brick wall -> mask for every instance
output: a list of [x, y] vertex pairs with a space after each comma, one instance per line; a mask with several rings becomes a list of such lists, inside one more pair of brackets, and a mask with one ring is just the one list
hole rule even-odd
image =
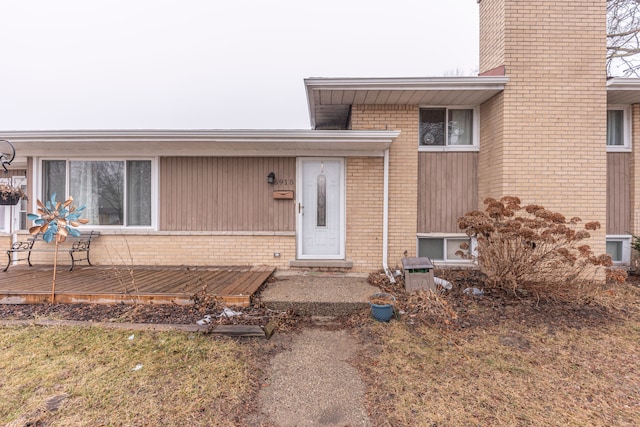
[[[481, 37], [481, 55], [488, 55], [481, 62], [488, 68], [498, 65], [495, 60], [501, 56], [489, 48], [493, 45], [503, 45], [504, 64], [509, 80], [503, 95], [502, 152], [495, 153], [500, 161], [499, 170], [489, 175], [493, 182], [482, 186], [480, 200], [489, 195], [516, 195], [522, 197], [524, 203], [538, 203], [569, 216], [578, 216], [586, 220], [606, 221], [606, 94], [605, 81], [606, 27], [606, 1], [596, 0], [575, 2], [508, 0], [482, 0], [480, 7], [482, 17], [504, 3], [504, 37], [498, 36], [495, 28], [500, 24], [480, 25], [486, 31]], [[604, 228], [595, 234], [591, 244], [598, 253], [605, 250]]]
[[482, 0], [479, 6], [480, 12], [479, 16], [480, 30], [480, 36], [479, 40], [480, 44], [480, 74], [498, 67], [504, 65], [504, 0]]
[[[233, 265], [268, 265], [280, 268], [288, 268], [289, 260], [295, 259], [295, 235], [282, 236], [276, 235], [221, 235], [182, 233], [178, 232], [169, 234], [153, 233], [145, 235], [115, 235], [103, 234], [92, 243], [91, 260], [96, 265], [206, 265], [210, 266]], [[52, 264], [54, 254], [34, 252], [32, 258], [33, 264]], [[70, 259], [64, 243], [59, 253], [59, 265], [70, 265]], [[35, 245], [53, 249], [53, 244], [49, 245], [39, 240]], [[277, 259], [272, 255], [277, 251], [282, 255]]]
[[480, 146], [478, 170], [478, 209], [484, 209], [483, 200], [488, 197], [500, 197], [504, 183], [503, 171], [504, 157], [504, 142], [503, 137], [504, 115], [504, 97], [502, 93], [495, 96], [488, 101], [482, 104], [480, 108]]
[[383, 227], [383, 169], [384, 165], [383, 158], [348, 158], [346, 169], [346, 259], [354, 262], [354, 271], [373, 271], [381, 268]]
[[390, 150], [389, 201], [389, 244], [388, 261], [391, 268], [401, 265], [401, 259], [406, 256], [415, 256], [416, 248], [417, 212], [417, 195], [418, 139], [419, 119], [418, 106], [412, 105], [354, 105], [352, 109], [352, 130], [400, 130], [401, 134], [391, 146]]

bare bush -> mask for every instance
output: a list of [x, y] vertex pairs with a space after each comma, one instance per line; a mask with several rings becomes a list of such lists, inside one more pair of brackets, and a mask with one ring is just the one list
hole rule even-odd
[[535, 204], [522, 206], [518, 197], [505, 196], [499, 200], [489, 198], [484, 201], [486, 207], [484, 211], [471, 211], [458, 220], [458, 225], [471, 237], [476, 238], [478, 243], [477, 260], [480, 268], [487, 278], [486, 286], [520, 294], [533, 293], [537, 298], [554, 299], [581, 299], [592, 296], [599, 286], [612, 262], [609, 255], [596, 255], [584, 241], [591, 237], [589, 231], [600, 229], [600, 223], [589, 222], [581, 226], [581, 219], [576, 217], [567, 220], [563, 215]]

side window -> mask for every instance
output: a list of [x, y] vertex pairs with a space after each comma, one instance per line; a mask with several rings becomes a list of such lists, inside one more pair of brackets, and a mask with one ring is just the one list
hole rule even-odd
[[628, 106], [610, 106], [607, 111], [607, 120], [606, 139], [607, 151], [630, 151], [631, 147], [631, 114]]

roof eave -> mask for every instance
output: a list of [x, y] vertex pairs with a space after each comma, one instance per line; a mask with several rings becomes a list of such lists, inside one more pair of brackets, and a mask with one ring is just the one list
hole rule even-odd
[[309, 114], [311, 127], [315, 129], [317, 125], [316, 97], [314, 97], [314, 91], [381, 91], [394, 92], [403, 91], [426, 92], [436, 92], [449, 91], [453, 93], [458, 93], [466, 91], [487, 91], [489, 97], [504, 90], [509, 78], [505, 76], [478, 76], [476, 77], [444, 77], [398, 78], [308, 78], [304, 80], [306, 91]]
[[607, 98], [608, 104], [631, 104], [640, 103], [640, 78], [627, 78], [617, 77], [608, 79], [606, 84], [607, 92]]
[[345, 131], [279, 130], [226, 130], [222, 131], [208, 130], [95, 130], [93, 131], [24, 131], [0, 132], [0, 139], [10, 140], [21, 155], [32, 156], [63, 156], [68, 157], [70, 152], [75, 156], [225, 156], [333, 156], [381, 156], [399, 135], [398, 131]]

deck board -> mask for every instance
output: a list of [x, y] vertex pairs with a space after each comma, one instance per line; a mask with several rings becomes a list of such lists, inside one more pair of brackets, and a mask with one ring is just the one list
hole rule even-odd
[[[56, 280], [56, 302], [129, 303], [134, 302], [160, 304], [168, 304], [172, 303], [185, 304], [193, 303], [193, 296], [203, 291], [233, 305], [249, 306], [252, 296], [272, 274], [275, 268], [271, 267], [210, 267], [108, 266], [75, 268], [71, 273], [65, 269], [58, 269]], [[0, 303], [44, 303], [51, 302], [51, 285], [53, 270], [51, 266], [13, 266], [6, 272], [0, 273]], [[130, 272], [132, 268], [133, 274], [133, 284]]]

